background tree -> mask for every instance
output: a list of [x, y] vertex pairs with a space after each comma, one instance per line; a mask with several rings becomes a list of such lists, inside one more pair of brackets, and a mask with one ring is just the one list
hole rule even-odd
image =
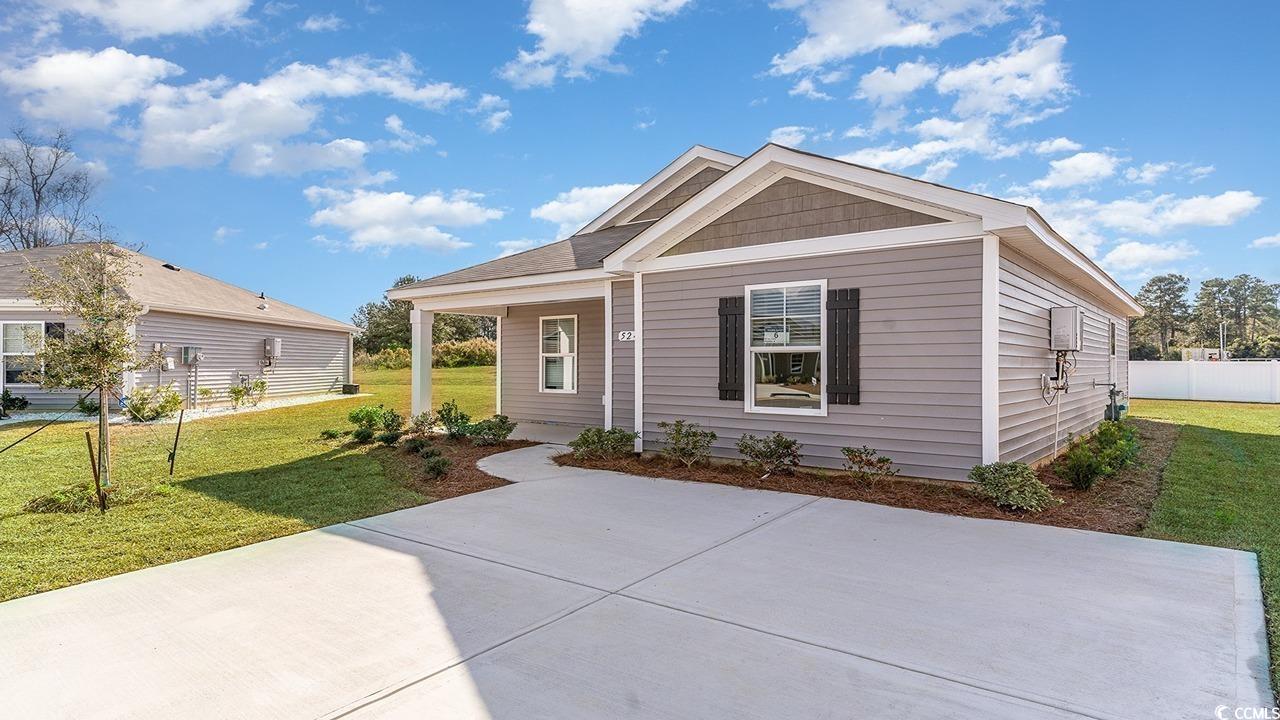
[[127, 291], [130, 278], [137, 274], [136, 264], [126, 252], [108, 242], [95, 242], [69, 252], [58, 260], [54, 272], [39, 266], [29, 267], [29, 295], [42, 306], [79, 324], [68, 323], [62, 337], [43, 338], [31, 341], [38, 349], [32, 363], [34, 376], [44, 388], [66, 388], [87, 391], [97, 389], [99, 404], [98, 453], [99, 505], [105, 510], [106, 490], [110, 483], [110, 443], [108, 417], [110, 395], [117, 394], [125, 372], [151, 367], [157, 358], [149, 356], [139, 357], [137, 342], [130, 332], [142, 311], [141, 305], [131, 299]]
[[[1169, 351], [1171, 345], [1177, 335], [1184, 332], [1190, 310], [1186, 298], [1190, 284], [1189, 278], [1173, 273], [1153, 277], [1144, 284], [1136, 298], [1147, 312], [1143, 317], [1135, 319], [1131, 328], [1136, 341], [1132, 343], [1131, 358], [1136, 350], [1138, 355], [1150, 355], [1149, 351], [1142, 348], [1144, 344], [1154, 344], [1158, 352], [1158, 357], [1164, 357]], [[1151, 359], [1146, 357], [1135, 357], [1132, 359]]]
[[1217, 346], [1219, 342], [1219, 328], [1221, 323], [1226, 323], [1226, 339], [1229, 344], [1252, 344], [1259, 338], [1280, 331], [1280, 311], [1277, 307], [1278, 287], [1252, 275], [1242, 274], [1229, 279], [1211, 278], [1203, 281], [1196, 295], [1192, 322], [1195, 339], [1206, 346]]
[[[411, 348], [411, 302], [402, 300], [390, 300], [385, 295], [381, 301], [367, 303], [357, 309], [351, 321], [362, 330], [355, 340], [357, 349], [372, 354], [388, 348]], [[437, 314], [433, 324], [433, 343], [484, 337], [493, 340], [496, 336], [496, 321], [493, 317], [450, 314]], [[417, 276], [405, 275], [396, 280], [392, 288], [401, 287], [418, 281]]]
[[92, 241], [95, 234], [89, 228], [88, 204], [94, 189], [94, 183], [89, 173], [76, 159], [67, 133], [59, 129], [52, 138], [40, 140], [21, 128], [12, 130], [12, 139], [0, 141], [0, 250], [21, 250], [75, 242]]

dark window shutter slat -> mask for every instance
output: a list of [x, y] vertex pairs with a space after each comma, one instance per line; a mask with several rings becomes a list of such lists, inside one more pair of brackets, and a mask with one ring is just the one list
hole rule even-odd
[[829, 405], [857, 405], [860, 401], [859, 379], [860, 339], [859, 331], [860, 317], [859, 301], [860, 293], [859, 288], [829, 290], [827, 300], [827, 349], [826, 366], [827, 382], [826, 391]]
[[718, 387], [720, 400], [744, 400], [744, 382], [745, 302], [744, 297], [725, 297], [719, 299], [719, 380]]
[[56, 339], [61, 340], [65, 338], [65, 323], [59, 322], [49, 322], [45, 324], [44, 330], [44, 334], [46, 338]]

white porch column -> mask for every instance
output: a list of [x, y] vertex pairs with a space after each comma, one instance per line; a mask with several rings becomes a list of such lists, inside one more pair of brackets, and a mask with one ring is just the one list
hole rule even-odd
[[412, 329], [411, 341], [412, 373], [412, 412], [415, 416], [432, 408], [431, 377], [432, 347], [432, 331], [434, 316], [432, 312], [413, 309], [410, 314]]

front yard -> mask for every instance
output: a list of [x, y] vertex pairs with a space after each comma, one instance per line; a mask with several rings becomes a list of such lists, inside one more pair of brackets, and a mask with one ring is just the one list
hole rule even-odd
[[[120, 487], [152, 489], [146, 498], [110, 509], [104, 516], [95, 512], [34, 514], [22, 510], [29, 499], [86, 479], [89, 470], [83, 431], [94, 426], [87, 422], [58, 423], [0, 456], [0, 601], [432, 501], [435, 488], [415, 481], [403, 455], [379, 446], [352, 446], [319, 438], [325, 428], [350, 428], [346, 416], [350, 409], [364, 403], [382, 403], [408, 414], [410, 389], [408, 371], [358, 372], [357, 382], [374, 395], [207, 419], [185, 425], [174, 478], [167, 477], [167, 455], [173, 441], [174, 425], [113, 427], [114, 473]], [[493, 367], [434, 370], [437, 400], [454, 399], [476, 418], [493, 414]], [[0, 427], [0, 448], [29, 432], [35, 425], [28, 423]]]

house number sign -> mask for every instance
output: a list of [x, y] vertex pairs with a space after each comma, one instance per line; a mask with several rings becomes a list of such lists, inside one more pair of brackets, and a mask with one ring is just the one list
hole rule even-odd
[[621, 342], [633, 342], [636, 338], [635, 332], [631, 330], [622, 330], [617, 333], [617, 340]]

